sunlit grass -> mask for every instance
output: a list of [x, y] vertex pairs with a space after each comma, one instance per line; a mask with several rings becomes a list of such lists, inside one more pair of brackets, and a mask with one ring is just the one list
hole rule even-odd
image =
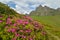
[[58, 16], [31, 16], [31, 17], [44, 25], [46, 30], [55, 35], [59, 37], [60, 37], [60, 15], [56, 15]]

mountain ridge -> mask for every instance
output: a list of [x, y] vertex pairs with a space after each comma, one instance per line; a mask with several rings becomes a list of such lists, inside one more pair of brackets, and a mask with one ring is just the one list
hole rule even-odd
[[33, 11], [28, 15], [32, 16], [30, 15], [41, 16], [49, 16], [56, 15], [60, 15], [60, 8], [54, 9], [47, 6], [44, 6], [44, 7], [40, 5], [40, 6], [36, 8], [37, 9]]

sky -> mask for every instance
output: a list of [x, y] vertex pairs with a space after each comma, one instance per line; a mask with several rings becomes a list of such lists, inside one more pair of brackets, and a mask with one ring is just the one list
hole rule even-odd
[[60, 0], [0, 0], [0, 2], [2, 2], [8, 5], [19, 13], [27, 14], [26, 13], [28, 14], [32, 11], [36, 9], [39, 5], [45, 6], [45, 5], [51, 8], [54, 8], [55, 9], [60, 7]]

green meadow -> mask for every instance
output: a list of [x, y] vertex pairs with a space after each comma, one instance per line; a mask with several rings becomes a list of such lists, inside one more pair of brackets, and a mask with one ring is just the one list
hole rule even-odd
[[60, 40], [60, 15], [55, 15], [57, 16], [31, 16], [33, 19], [38, 21], [39, 22], [43, 25], [44, 25], [44, 27], [48, 35], [49, 39], [50, 40]]

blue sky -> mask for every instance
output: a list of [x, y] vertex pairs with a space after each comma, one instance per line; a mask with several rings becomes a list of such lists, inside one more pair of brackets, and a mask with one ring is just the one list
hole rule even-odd
[[12, 1], [10, 1], [7, 3], [10, 7], [15, 8], [17, 8], [15, 6], [17, 5]]
[[26, 14], [24, 13], [30, 13], [31, 11], [36, 9], [36, 7], [38, 7], [40, 5], [45, 6], [45, 5], [52, 8], [56, 9], [56, 8], [60, 7], [60, 0], [0, 0], [0, 2], [2, 2], [8, 5], [15, 10], [20, 13]]

